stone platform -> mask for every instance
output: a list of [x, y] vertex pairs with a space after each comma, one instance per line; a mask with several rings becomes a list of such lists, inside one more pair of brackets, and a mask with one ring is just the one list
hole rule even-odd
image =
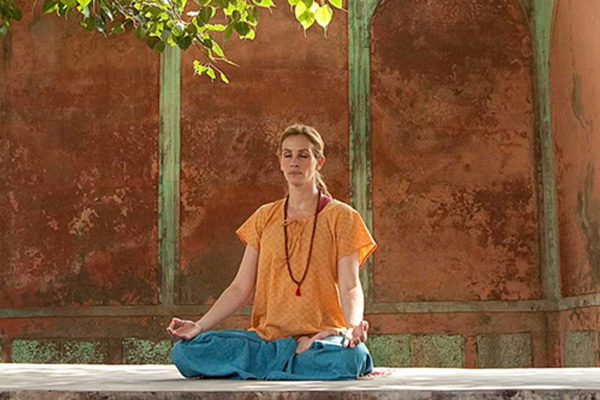
[[0, 400], [11, 399], [25, 399], [30, 400], [53, 399], [67, 400], [94, 399], [227, 399], [235, 398], [269, 400], [306, 399], [453, 399], [570, 399], [585, 400], [600, 399], [600, 368], [540, 369], [437, 369], [429, 368], [377, 369], [378, 375], [355, 381], [341, 381], [333, 382], [311, 381], [291, 382], [273, 381], [188, 380], [181, 377], [173, 366], [163, 365], [72, 365], [0, 364]]

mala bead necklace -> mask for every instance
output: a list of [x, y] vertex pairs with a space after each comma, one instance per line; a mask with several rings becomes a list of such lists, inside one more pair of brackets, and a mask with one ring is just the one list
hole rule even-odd
[[288, 242], [287, 231], [287, 214], [289, 198], [289, 193], [286, 197], [284, 208], [284, 230], [285, 244], [286, 262], [289, 275], [293, 282], [297, 285], [296, 296], [301, 296], [301, 292], [300, 287], [306, 277], [310, 265], [310, 261], [316, 228], [318, 215], [319, 207], [321, 200], [321, 192], [319, 189], [318, 196], [317, 205], [315, 211], [313, 227], [307, 261], [307, 265], [305, 269], [301, 279], [299, 281], [294, 278], [291, 268], [289, 260]]

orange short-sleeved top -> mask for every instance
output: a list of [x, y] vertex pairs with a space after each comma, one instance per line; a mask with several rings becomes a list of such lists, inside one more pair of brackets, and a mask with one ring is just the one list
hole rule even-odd
[[[296, 296], [297, 285], [290, 278], [286, 262], [283, 226], [285, 198], [262, 206], [252, 214], [236, 232], [242, 242], [258, 250], [259, 256], [251, 328], [265, 340], [314, 334], [325, 329], [346, 327], [339, 298], [337, 270], [337, 260], [358, 251], [360, 268], [377, 246], [358, 212], [345, 203], [332, 199], [318, 214], [317, 223], [309, 269], [301, 288], [301, 296]], [[314, 217], [288, 220], [287, 230], [290, 264], [295, 280], [300, 281], [306, 268]]]

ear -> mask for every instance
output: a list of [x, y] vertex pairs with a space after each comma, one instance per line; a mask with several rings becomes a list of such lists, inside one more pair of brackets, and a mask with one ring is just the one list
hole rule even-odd
[[325, 156], [323, 155], [317, 159], [317, 169], [318, 171], [322, 168], [324, 163], [325, 163]]

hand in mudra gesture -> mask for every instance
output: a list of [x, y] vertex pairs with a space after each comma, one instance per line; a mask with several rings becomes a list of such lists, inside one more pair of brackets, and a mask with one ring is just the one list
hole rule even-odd
[[203, 331], [202, 327], [198, 324], [190, 320], [182, 320], [178, 318], [172, 318], [171, 322], [166, 329], [167, 333], [175, 340], [190, 340], [192, 339]]
[[331, 336], [343, 335], [346, 331], [342, 329], [327, 329], [329, 330], [324, 330], [320, 332], [309, 338], [308, 336], [302, 336], [297, 339], [298, 345], [296, 351], [297, 355], [307, 350], [312, 344], [316, 340], [321, 340]]
[[348, 347], [353, 348], [359, 344], [365, 342], [367, 339], [367, 332], [369, 328], [369, 324], [365, 319], [357, 325], [350, 328], [346, 331], [345, 336], [343, 342], [343, 347]]

